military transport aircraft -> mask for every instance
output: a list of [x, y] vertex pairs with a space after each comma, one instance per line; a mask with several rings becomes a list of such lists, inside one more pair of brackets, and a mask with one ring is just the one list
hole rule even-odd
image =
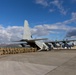
[[[44, 50], [42, 49], [48, 50], [50, 48], [41, 40], [47, 40], [47, 38], [37, 39], [33, 39], [32, 36], [29, 25], [27, 20], [25, 20], [24, 23], [24, 28], [23, 39], [22, 39], [18, 41], [14, 41], [17, 42], [26, 42], [28, 46], [29, 44], [30, 46], [38, 49], [39, 50]], [[21, 46], [24, 47], [25, 47], [24, 43], [21, 43]]]
[[[44, 42], [43, 40], [47, 40], [47, 38], [35, 39], [32, 38], [32, 36], [29, 25], [27, 20], [25, 20], [24, 23], [24, 28], [23, 39], [22, 39], [18, 41], [13, 41], [16, 42], [24, 42], [20, 44], [22, 47], [26, 47], [24, 46], [26, 45], [30, 45], [30, 47], [33, 47], [38, 49], [39, 51], [44, 50], [50, 50], [50, 49], [55, 47], [60, 46], [60, 42], [64, 43], [64, 47], [66, 43], [67, 45], [67, 43], [72, 41], [76, 41], [76, 40], [68, 40], [54, 41], [50, 41], [46, 42], [48, 41]], [[25, 44], [24, 43], [25, 41]]]

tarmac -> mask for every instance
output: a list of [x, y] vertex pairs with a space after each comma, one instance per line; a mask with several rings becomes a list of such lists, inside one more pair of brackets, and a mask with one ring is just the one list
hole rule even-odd
[[76, 75], [76, 50], [54, 50], [50, 51], [36, 52], [29, 53], [15, 54], [5, 55], [1, 55], [0, 58], [0, 75]]

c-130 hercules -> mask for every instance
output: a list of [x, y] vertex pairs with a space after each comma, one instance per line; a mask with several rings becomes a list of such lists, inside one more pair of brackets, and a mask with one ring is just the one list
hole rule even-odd
[[[30, 47], [37, 48], [38, 51], [44, 50], [48, 50], [47, 51], [53, 48], [55, 47], [53, 46], [57, 46], [55, 45], [61, 42], [65, 44], [72, 41], [76, 41], [76, 40], [65, 40], [57, 41], [53, 41], [43, 42], [43, 40], [47, 40], [47, 38], [35, 39], [32, 38], [32, 36], [29, 25], [27, 20], [25, 20], [24, 23], [24, 28], [23, 39], [22, 39], [18, 41], [14, 41], [17, 42], [21, 42], [20, 46], [21, 45], [23, 47], [25, 47], [25, 45], [30, 45]], [[23, 42], [23, 43], [22, 44], [22, 42]], [[25, 43], [27, 44], [24, 44]], [[48, 44], [49, 43], [51, 44]]]
[[[14, 41], [17, 42], [21, 42], [21, 46], [24, 47], [25, 47], [24, 41], [25, 43], [26, 41], [26, 45], [30, 45], [30, 47], [37, 48], [37, 50], [41, 50], [39, 51], [44, 50], [49, 50], [49, 47], [41, 40], [47, 40], [47, 38], [37, 39], [33, 39], [32, 36], [29, 25], [27, 20], [25, 20], [24, 23], [24, 28], [23, 39], [22, 39], [18, 41]], [[22, 42], [23, 42], [23, 43], [22, 44]]]

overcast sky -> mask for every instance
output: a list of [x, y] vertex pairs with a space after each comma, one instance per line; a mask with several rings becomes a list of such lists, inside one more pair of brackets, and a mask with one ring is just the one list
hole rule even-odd
[[30, 28], [34, 38], [41, 37], [46, 37], [50, 39], [51, 40], [62, 40], [66, 37], [72, 38], [76, 38], [76, 0], [0, 0], [0, 43], [7, 42], [9, 41], [22, 39], [23, 29], [24, 24], [24, 20], [28, 20]]

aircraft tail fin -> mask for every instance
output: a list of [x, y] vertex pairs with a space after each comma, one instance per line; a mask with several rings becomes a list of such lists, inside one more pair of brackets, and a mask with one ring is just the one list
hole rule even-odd
[[32, 37], [29, 25], [27, 20], [25, 20], [24, 23], [24, 28], [23, 39], [27, 39], [28, 40], [32, 38], [31, 35]]

